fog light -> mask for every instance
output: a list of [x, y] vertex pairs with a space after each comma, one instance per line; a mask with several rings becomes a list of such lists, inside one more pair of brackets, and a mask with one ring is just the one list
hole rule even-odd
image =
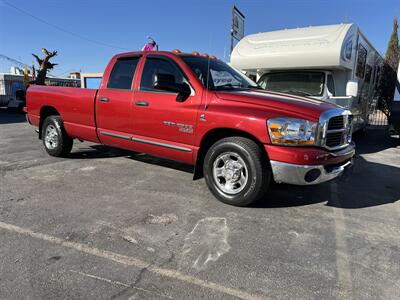
[[318, 179], [318, 178], [321, 174], [321, 171], [318, 169], [313, 169], [309, 171], [308, 171], [305, 176], [305, 178], [304, 178], [306, 182], [310, 183]]

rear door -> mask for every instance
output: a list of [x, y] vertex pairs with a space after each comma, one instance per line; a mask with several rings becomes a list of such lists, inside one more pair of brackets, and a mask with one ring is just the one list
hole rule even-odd
[[122, 57], [116, 60], [110, 73], [108, 82], [106, 86], [99, 89], [96, 100], [96, 118], [98, 134], [102, 143], [106, 144], [130, 149], [132, 145], [129, 138], [132, 136], [133, 116], [133, 101], [134, 97], [133, 84], [137, 68], [141, 57], [138, 55], [136, 56]]
[[191, 85], [188, 78], [176, 62], [172, 59], [166, 56], [158, 55], [147, 55], [144, 65], [140, 82], [139, 90], [135, 92], [134, 117], [134, 124], [133, 128], [135, 147], [141, 151], [152, 154], [188, 162], [192, 162], [192, 156], [197, 114], [201, 99], [201, 95], [192, 88], [192, 94], [183, 102], [178, 102], [177, 99], [178, 94], [172, 92], [157, 90], [153, 88], [155, 74], [167, 74], [174, 77], [176, 83], [186, 83]]

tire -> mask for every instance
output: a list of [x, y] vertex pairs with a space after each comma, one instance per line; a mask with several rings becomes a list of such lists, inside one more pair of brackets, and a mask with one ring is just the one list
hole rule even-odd
[[204, 176], [208, 187], [215, 197], [219, 200], [225, 203], [236, 206], [247, 206], [263, 197], [268, 188], [271, 176], [271, 172], [264, 154], [260, 148], [256, 143], [249, 139], [241, 137], [228, 137], [220, 140], [211, 146], [206, 154], [203, 169]]
[[67, 135], [63, 126], [62, 120], [60, 116], [48, 116], [44, 121], [42, 127], [42, 141], [47, 153], [52, 156], [59, 157], [66, 157], [71, 152], [73, 144], [73, 139]]

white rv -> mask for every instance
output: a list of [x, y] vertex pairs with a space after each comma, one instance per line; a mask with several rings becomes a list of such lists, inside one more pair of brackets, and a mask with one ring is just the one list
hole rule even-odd
[[392, 134], [400, 136], [400, 62], [399, 64], [397, 74], [397, 79], [395, 92], [394, 99], [392, 104], [390, 117], [389, 124], [389, 130]]
[[231, 64], [255, 79], [263, 89], [308, 96], [337, 104], [350, 109], [354, 115], [354, 131], [365, 127], [368, 121], [368, 116], [372, 111], [376, 102], [374, 98], [383, 59], [361, 32], [355, 24], [341, 24], [337, 25], [320, 26], [283, 30], [253, 34], [245, 37], [235, 47], [231, 55]]
[[395, 92], [394, 101], [399, 102], [400, 102], [400, 62], [399, 64], [397, 74], [397, 79]]

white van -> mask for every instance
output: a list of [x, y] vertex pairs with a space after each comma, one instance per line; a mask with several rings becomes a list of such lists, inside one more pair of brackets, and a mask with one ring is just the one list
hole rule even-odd
[[373, 110], [376, 103], [376, 89], [383, 61], [379, 54], [368, 41], [355, 24], [339, 24], [333, 25], [299, 28], [260, 33], [247, 36], [238, 43], [231, 54], [231, 64], [255, 79], [266, 90], [289, 93], [311, 97], [335, 103], [351, 110], [354, 115], [354, 131], [367, 126], [368, 116]]

